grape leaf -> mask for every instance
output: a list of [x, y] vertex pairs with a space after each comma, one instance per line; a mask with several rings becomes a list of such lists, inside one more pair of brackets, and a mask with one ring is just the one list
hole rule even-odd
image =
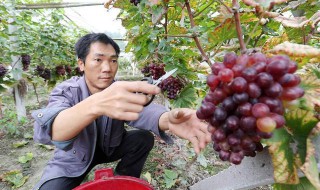
[[31, 153], [26, 153], [26, 155], [22, 156], [19, 157], [18, 160], [20, 163], [26, 163], [33, 159], [33, 154]]
[[274, 178], [276, 183], [298, 184], [299, 180], [297, 173], [297, 168], [294, 164], [294, 153], [292, 149], [290, 148], [290, 144], [292, 139], [291, 136], [285, 128], [281, 128], [274, 131], [273, 136], [272, 138], [265, 141], [265, 143], [270, 146], [269, 147], [268, 149], [272, 159], [274, 170]]
[[203, 154], [204, 153], [200, 153], [197, 157], [197, 162], [199, 162], [201, 166], [203, 166], [205, 169], [207, 166], [209, 161], [207, 160]]
[[320, 79], [316, 76], [313, 74], [309, 74], [307, 75], [302, 75], [301, 77], [301, 81], [300, 86], [305, 89], [305, 94], [303, 97], [306, 101], [308, 103], [307, 108], [309, 108], [309, 110], [313, 110], [315, 104], [316, 105], [320, 105], [320, 99], [319, 101], [320, 91]]
[[178, 174], [174, 171], [165, 169], [164, 172], [164, 176], [166, 187], [166, 188], [170, 188], [175, 185], [175, 184], [177, 180]]
[[208, 36], [208, 41], [211, 43], [217, 44], [232, 38], [236, 37], [236, 30], [234, 22], [234, 20], [230, 18], [231, 19], [228, 19], [220, 25], [213, 30], [213, 32], [209, 33]]
[[283, 16], [280, 15], [280, 16], [275, 17], [274, 20], [281, 23], [283, 26], [288, 27], [297, 28], [301, 28], [305, 26], [307, 23], [308, 25], [309, 20], [305, 17], [290, 17], [290, 18]]
[[189, 85], [184, 88], [180, 93], [178, 99], [173, 102], [173, 107], [178, 108], [189, 107], [191, 108], [195, 106], [196, 98], [197, 100], [197, 95], [195, 90], [190, 83]]
[[304, 178], [300, 178], [300, 182], [301, 183], [292, 185], [290, 184], [274, 184], [273, 187], [274, 190], [316, 190], [316, 189], [310, 182], [306, 177], [302, 177]]
[[296, 144], [297, 152], [298, 156], [297, 154], [298, 163], [304, 163], [305, 161], [306, 156], [307, 152], [307, 139], [309, 135], [312, 130], [316, 125], [318, 121], [317, 120], [314, 116], [313, 112], [300, 109], [296, 108], [298, 109], [294, 109], [287, 111], [289, 112], [285, 114], [286, 122], [286, 127], [292, 132], [292, 136]]
[[320, 55], [320, 49], [316, 48], [313, 47], [308, 45], [304, 45], [293, 43], [286, 41], [276, 46], [269, 52], [277, 54], [282, 53], [284, 53], [290, 56], [303, 57], [319, 57]]
[[266, 8], [270, 7], [271, 3], [279, 4], [287, 2], [287, 0], [242, 0], [246, 5], [254, 7], [258, 7], [258, 6]]
[[262, 48], [262, 52], [269, 52], [267, 51], [271, 49], [275, 46], [283, 42], [288, 40], [288, 37], [285, 32], [283, 35], [269, 38], [263, 46]]
[[316, 126], [311, 132], [311, 133], [307, 139], [307, 153], [306, 158], [304, 163], [301, 167], [301, 169], [304, 173], [305, 175], [314, 186], [316, 189], [320, 189], [319, 173], [315, 156], [315, 150], [314, 145], [312, 141], [313, 138], [315, 137], [319, 138], [320, 130], [320, 121]]
[[155, 24], [159, 22], [164, 14], [167, 12], [167, 8], [166, 10], [165, 7], [161, 6], [157, 6], [159, 7], [156, 7], [151, 10], [152, 20], [152, 24]]
[[13, 143], [13, 147], [15, 148], [19, 148], [24, 146], [28, 144], [30, 142], [26, 141], [18, 141], [20, 142]]
[[8, 182], [12, 184], [13, 186], [13, 190], [14, 188], [18, 188], [21, 187], [24, 183], [25, 185], [25, 183], [29, 177], [30, 176], [22, 176], [24, 175], [20, 172], [22, 171], [14, 170], [12, 171], [10, 171], [4, 174], [3, 173], [4, 177], [3, 180]]

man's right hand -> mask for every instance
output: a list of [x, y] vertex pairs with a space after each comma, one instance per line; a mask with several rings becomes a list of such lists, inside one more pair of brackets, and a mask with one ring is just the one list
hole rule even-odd
[[98, 93], [94, 94], [91, 98], [95, 97], [94, 98], [95, 110], [98, 115], [105, 115], [111, 118], [116, 119], [130, 121], [138, 119], [140, 113], [143, 109], [144, 105], [148, 103], [149, 99], [146, 94], [155, 95], [161, 92], [160, 88], [154, 85], [148, 83], [144, 81], [134, 81], [132, 82], [124, 81], [113, 82], [109, 87]]

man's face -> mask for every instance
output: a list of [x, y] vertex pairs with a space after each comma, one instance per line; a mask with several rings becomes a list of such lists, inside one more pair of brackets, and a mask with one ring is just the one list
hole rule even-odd
[[86, 58], [85, 63], [79, 59], [78, 64], [80, 68], [85, 74], [85, 78], [87, 85], [89, 89], [92, 94], [99, 92], [110, 86], [116, 74], [118, 67], [118, 56], [117, 56], [114, 48], [109, 44], [107, 45], [100, 42], [96, 42], [91, 44], [89, 52]]

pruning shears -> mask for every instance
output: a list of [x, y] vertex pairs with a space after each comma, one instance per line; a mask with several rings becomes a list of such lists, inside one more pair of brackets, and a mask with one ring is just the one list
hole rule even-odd
[[[150, 84], [156, 85], [157, 86], [163, 81], [169, 77], [173, 74], [179, 69], [176, 68], [168, 72], [159, 78], [160, 79], [155, 80], [151, 78], [153, 77], [145, 77], [140, 81], [146, 81]], [[148, 106], [153, 100], [155, 96], [156, 95], [152, 95], [152, 96], [147, 104], [143, 105], [145, 106]]]

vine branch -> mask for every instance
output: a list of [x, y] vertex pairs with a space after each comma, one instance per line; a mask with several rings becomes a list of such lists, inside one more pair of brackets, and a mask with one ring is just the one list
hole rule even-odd
[[194, 36], [188, 35], [177, 35], [163, 34], [158, 35], [161, 36], [172, 37], [176, 37], [189, 38], [194, 38]]
[[240, 19], [239, 8], [240, 7], [238, 2], [237, 0], [233, 0], [232, 3], [232, 8], [234, 15], [236, 25], [236, 29], [239, 42], [241, 51], [242, 54], [246, 52], [247, 51], [246, 46], [244, 42], [243, 35], [241, 27]]
[[[210, 67], [212, 64], [210, 60], [206, 54], [203, 48], [202, 47], [200, 42], [199, 39], [195, 33], [193, 36], [192, 36], [196, 44], [196, 45], [200, 52], [202, 56], [202, 59], [208, 63]], [[194, 28], [195, 26], [194, 18], [193, 16], [189, 2], [189, 0], [185, 0], [185, 4], [187, 8], [188, 15], [190, 20], [191, 28]]]

